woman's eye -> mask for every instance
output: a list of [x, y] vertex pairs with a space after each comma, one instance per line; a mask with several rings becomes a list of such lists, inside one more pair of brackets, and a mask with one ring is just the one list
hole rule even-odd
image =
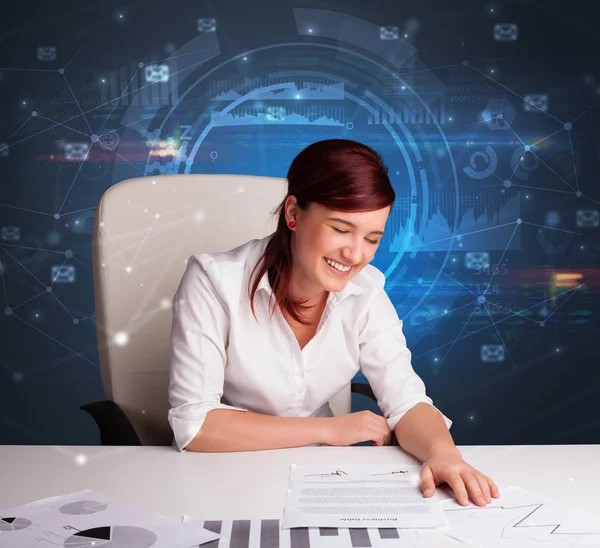
[[[332, 227], [335, 231], [339, 233], [345, 234], [349, 231], [346, 231], [339, 229], [335, 227]], [[367, 239], [368, 242], [374, 245], [377, 245], [379, 242], [375, 240]]]

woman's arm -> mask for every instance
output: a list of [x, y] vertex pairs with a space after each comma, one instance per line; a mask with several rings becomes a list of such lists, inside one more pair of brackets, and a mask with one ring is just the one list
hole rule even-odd
[[399, 444], [404, 450], [413, 455], [424, 463], [434, 454], [442, 452], [453, 452], [460, 456], [460, 452], [456, 447], [450, 433], [440, 412], [428, 403], [421, 402], [417, 404], [403, 415], [395, 426], [394, 431]]
[[204, 423], [198, 434], [185, 448], [190, 451], [207, 452], [232, 452], [275, 449], [297, 447], [326, 442], [328, 433], [328, 422], [332, 419], [327, 417], [284, 417], [265, 415], [248, 411], [239, 411], [224, 409], [213, 409], [207, 413]]
[[396, 425], [394, 430], [400, 446], [423, 462], [420, 478], [421, 487], [425, 496], [430, 497], [434, 494], [436, 486], [445, 482], [453, 489], [460, 504], [467, 505], [470, 497], [479, 506], [484, 506], [500, 496], [499, 490], [493, 480], [464, 461], [460, 452], [455, 445], [441, 414], [431, 405], [420, 402], [403, 415]]

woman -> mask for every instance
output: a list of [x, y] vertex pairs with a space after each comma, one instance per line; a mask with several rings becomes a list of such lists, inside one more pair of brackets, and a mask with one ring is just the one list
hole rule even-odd
[[[419, 376], [413, 370], [400, 319], [384, 289], [384, 273], [371, 264], [396, 196], [380, 155], [364, 144], [344, 139], [329, 139], [312, 144], [297, 154], [287, 173], [288, 193], [277, 209], [279, 216], [276, 232], [262, 239], [255, 239], [227, 252], [192, 255], [173, 301], [173, 315], [169, 421], [178, 450], [203, 451], [239, 451], [273, 449], [318, 444], [345, 446], [368, 440], [374, 445], [390, 445], [393, 432], [402, 448], [422, 461], [421, 484], [425, 497], [433, 496], [437, 484], [448, 482], [464, 506], [470, 498], [481, 507], [500, 495], [492, 480], [464, 462], [448, 431], [452, 423], [434, 407]], [[385, 417], [366, 411], [334, 417], [327, 402], [353, 378], [360, 368], [368, 380]]]

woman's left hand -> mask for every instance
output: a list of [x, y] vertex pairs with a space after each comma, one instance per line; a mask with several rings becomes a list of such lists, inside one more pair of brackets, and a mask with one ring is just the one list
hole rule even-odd
[[420, 481], [424, 496], [429, 497], [433, 496], [437, 485], [446, 482], [453, 490], [459, 503], [465, 507], [469, 501], [469, 496], [477, 506], [484, 506], [491, 502], [491, 498], [500, 498], [500, 492], [492, 479], [486, 476], [464, 461], [458, 450], [449, 450], [436, 453], [423, 464], [420, 476]]

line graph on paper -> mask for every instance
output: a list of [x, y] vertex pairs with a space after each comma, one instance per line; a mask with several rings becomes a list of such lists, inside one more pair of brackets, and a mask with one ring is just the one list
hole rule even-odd
[[528, 492], [517, 487], [501, 490], [501, 498], [482, 508], [472, 505], [466, 508], [459, 505], [453, 500], [444, 501], [444, 508], [449, 525], [442, 533], [474, 547], [501, 548], [600, 548], [600, 517]]

